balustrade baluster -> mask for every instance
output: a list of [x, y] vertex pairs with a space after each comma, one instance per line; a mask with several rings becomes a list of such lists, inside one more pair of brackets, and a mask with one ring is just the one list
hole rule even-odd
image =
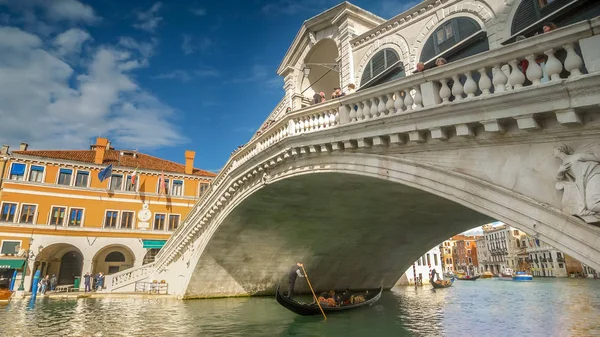
[[420, 90], [420, 86], [417, 86], [413, 88], [415, 92], [414, 101], [415, 107], [416, 109], [424, 107], [423, 106], [422, 102], [423, 104], [422, 95]]
[[493, 76], [494, 92], [496, 93], [505, 92], [506, 86], [508, 79], [502, 70], [500, 64], [494, 65], [492, 77]]
[[376, 101], [376, 99], [378, 98], [374, 97], [370, 99], [370, 104], [371, 108], [370, 110], [372, 118], [375, 118], [381, 115], [379, 113], [378, 110], [378, 105]]
[[381, 95], [383, 96], [379, 96], [378, 99], [379, 103], [377, 107], [379, 116], [383, 116], [387, 114], [387, 110], [385, 102], [385, 95]]
[[536, 57], [532, 54], [531, 54], [526, 57], [526, 58], [528, 62], [528, 66], [526, 72], [527, 79], [531, 81], [533, 85], [537, 85], [541, 84], [541, 79], [543, 76], [543, 71], [539, 64], [535, 61]]
[[449, 99], [451, 96], [451, 91], [448, 85], [448, 79], [441, 79], [440, 82], [442, 84], [440, 90], [439, 94], [441, 99], [442, 99], [442, 103], [449, 103]]
[[408, 91], [407, 89], [406, 93], [406, 97], [405, 95], [404, 102], [406, 106], [408, 112], [408, 110], [413, 110], [413, 105], [414, 101], [412, 96], [409, 89]]
[[387, 110], [387, 114], [391, 114], [395, 113], [394, 103], [393, 94], [391, 93], [389, 93], [386, 95], [387, 99], [385, 106], [386, 110]]
[[360, 101], [356, 103], [357, 109], [356, 114], [358, 122], [359, 121], [364, 119], [365, 117], [365, 116], [363, 112], [363, 108], [362, 101], [361, 103]]
[[305, 130], [305, 117], [302, 117], [299, 122], [299, 132], [303, 133]]
[[560, 80], [560, 74], [562, 71], [563, 67], [561, 62], [555, 57], [554, 53], [554, 49], [550, 49], [544, 52], [547, 56], [547, 59], [545, 67], [547, 73], [551, 80], [552, 81], [556, 81]]
[[323, 129], [325, 126], [324, 113], [319, 113], [318, 116], [318, 129]]
[[362, 112], [364, 116], [364, 119], [368, 119], [372, 118], [371, 111], [369, 103], [371, 101], [367, 100], [364, 100], [366, 101], [362, 101], [362, 108], [363, 106]]
[[341, 118], [339, 109], [334, 109], [333, 111], [332, 122], [332, 126], [335, 125], [339, 125], [340, 123], [340, 118]]
[[309, 118], [308, 127], [308, 131], [313, 131], [315, 127], [315, 124], [314, 115], [311, 115], [307, 118]]
[[396, 97], [394, 104], [395, 111], [396, 113], [400, 113], [403, 112], [404, 108], [404, 100], [402, 95], [402, 91], [397, 91], [395, 95]]
[[477, 83], [473, 80], [471, 71], [465, 72], [466, 80], [464, 87], [464, 90], [467, 95], [467, 98], [471, 98], [475, 97], [475, 93], [477, 92], [478, 86], [477, 88]]
[[482, 68], [478, 70], [480, 74], [479, 84], [479, 88], [481, 91], [483, 96], [484, 95], [488, 95], [490, 94], [490, 90], [492, 86], [492, 83], [487, 73], [485, 68]]
[[357, 120], [357, 112], [354, 108], [355, 105], [353, 104], [349, 104], [351, 105], [346, 105], [346, 109], [348, 109], [349, 113], [349, 118], [350, 122], [356, 122]]
[[298, 118], [295, 122], [295, 134], [297, 134], [301, 132], [301, 125], [302, 121], [299, 119]]
[[583, 61], [581, 57], [576, 53], [574, 43], [570, 43], [563, 46], [567, 53], [567, 56], [564, 62], [564, 66], [566, 70], [570, 72], [569, 78], [582, 75], [580, 70], [583, 66]]
[[453, 82], [452, 87], [452, 95], [454, 95], [455, 99], [455, 101], [461, 101], [465, 98], [463, 96], [464, 92], [464, 88], [461, 82], [460, 81], [460, 76], [459, 74], [455, 74], [452, 78]]
[[518, 89], [522, 87], [524, 82], [525, 82], [525, 76], [519, 68], [517, 64], [519, 60], [513, 59], [515, 60], [510, 61], [511, 72], [509, 78], [509, 83], [512, 87], [512, 89]]

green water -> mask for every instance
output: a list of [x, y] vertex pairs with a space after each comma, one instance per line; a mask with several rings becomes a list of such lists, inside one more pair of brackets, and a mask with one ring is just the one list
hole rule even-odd
[[320, 317], [303, 317], [295, 315], [277, 304], [274, 298], [250, 298], [182, 301], [162, 299], [151, 300], [131, 299], [90, 299], [66, 300], [39, 298], [32, 309], [27, 301], [17, 300], [0, 308], [0, 336], [262, 336], [519, 336], [600, 336], [600, 280], [538, 279], [530, 283], [507, 282], [494, 280], [456, 281], [453, 287], [435, 291], [429, 286], [416, 289], [412, 287], [398, 287], [384, 294], [380, 301], [370, 307], [330, 316], [326, 322]]

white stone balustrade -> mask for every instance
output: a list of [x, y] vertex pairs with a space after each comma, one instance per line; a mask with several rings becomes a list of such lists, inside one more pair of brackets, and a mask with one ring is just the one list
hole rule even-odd
[[123, 271], [113, 274], [105, 276], [105, 287], [108, 292], [110, 292], [125, 286], [147, 278], [154, 269], [154, 263], [151, 263], [137, 267], [133, 267]]
[[[200, 227], [209, 222], [215, 212], [214, 205], [225, 202], [223, 186], [232, 184], [227, 193], [233, 193], [235, 186], [243, 184], [243, 179], [237, 184], [234, 177], [244, 169], [245, 163], [266, 152], [273, 152], [279, 143], [289, 138], [311, 133], [408, 114], [416, 116], [429, 110], [456, 104], [465, 104], [483, 97], [492, 97], [537, 86], [541, 87], [562, 81], [575, 79], [583, 75], [584, 59], [576, 50], [580, 40], [590, 37], [600, 25], [596, 19], [593, 23], [582, 22], [483, 53], [373, 87], [336, 99], [285, 114], [266, 130], [254, 138], [242, 149], [233, 154], [222, 170], [212, 183], [210, 191], [201, 197], [196, 206], [158, 255], [154, 266], [160, 269], [179, 254], [184, 241], [201, 233]], [[456, 135], [471, 137], [473, 133], [469, 124], [462, 122], [456, 125], [430, 127], [426, 129], [407, 132], [406, 138], [419, 142], [426, 141], [422, 132], [430, 132], [433, 139], [443, 140], [447, 138], [446, 127], [456, 128]], [[362, 139], [328, 145], [334, 148], [341, 146], [367, 146], [380, 144], [382, 139], [376, 137], [367, 142]], [[489, 132], [502, 132], [504, 127], [494, 118], [478, 121]], [[543, 65], [550, 81], [542, 84], [543, 70], [535, 61], [541, 54], [547, 57]], [[298, 148], [301, 153], [308, 153], [325, 149], [321, 145]], [[402, 143], [404, 138], [396, 134], [384, 138], [391, 143]], [[514, 116], [518, 121], [536, 122], [533, 116]], [[530, 61], [527, 70], [524, 74], [520, 64], [523, 59]], [[567, 56], [561, 61], [556, 55], [559, 51]], [[568, 72], [568, 78], [564, 74], [563, 69]]]

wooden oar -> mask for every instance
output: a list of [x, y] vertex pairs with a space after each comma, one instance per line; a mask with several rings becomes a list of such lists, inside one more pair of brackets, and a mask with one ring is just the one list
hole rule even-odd
[[305, 277], [313, 295], [316, 302], [325, 320], [327, 320], [327, 318], [313, 289], [303, 265], [301, 266]]

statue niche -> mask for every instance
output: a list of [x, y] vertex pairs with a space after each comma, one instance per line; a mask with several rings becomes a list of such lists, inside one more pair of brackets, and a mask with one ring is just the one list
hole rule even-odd
[[564, 144], [554, 148], [554, 156], [562, 161], [557, 174], [557, 180], [556, 189], [563, 190], [562, 205], [563, 211], [568, 212], [573, 215], [578, 217], [588, 223], [600, 223], [600, 153], [588, 152], [576, 152], [570, 147]]

